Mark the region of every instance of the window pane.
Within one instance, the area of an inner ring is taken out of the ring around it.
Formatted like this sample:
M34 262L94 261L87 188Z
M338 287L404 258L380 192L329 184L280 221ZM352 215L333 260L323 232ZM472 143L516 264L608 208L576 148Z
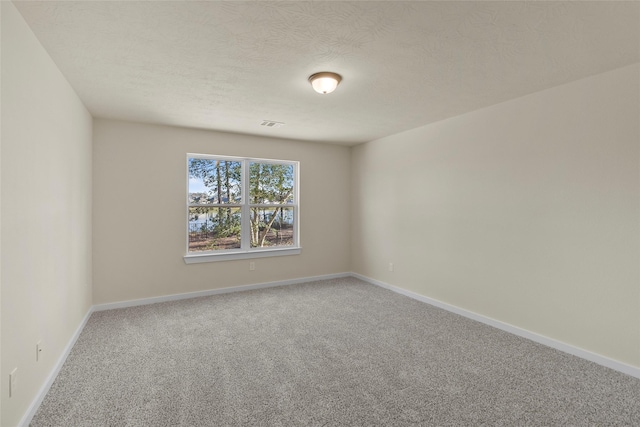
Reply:
M294 246L294 241L293 231L294 229L294 207L253 207L251 210L251 247Z
M235 249L241 247L241 208L229 208L189 207L189 252L208 251L214 250Z
M294 169L293 165L285 164L276 164L252 162L250 165L250 180L249 184L250 200L250 204L289 204L294 203L293 195L294 189Z
M225 203L238 204L241 202L241 162L224 160L209 159L189 158L188 164L189 170L189 204L227 204Z

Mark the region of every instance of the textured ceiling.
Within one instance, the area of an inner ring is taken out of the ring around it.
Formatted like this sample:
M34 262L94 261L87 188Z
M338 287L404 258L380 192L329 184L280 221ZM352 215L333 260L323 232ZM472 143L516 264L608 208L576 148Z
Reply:
M315 141L350 144L372 140L554 86L640 61L640 2L411 2L393 1L371 2L272 2L62 1L14 2L24 18L94 116ZM317 95L306 80L310 73L330 70L342 74L343 82L332 95ZM259 125L264 119L287 123L276 130Z

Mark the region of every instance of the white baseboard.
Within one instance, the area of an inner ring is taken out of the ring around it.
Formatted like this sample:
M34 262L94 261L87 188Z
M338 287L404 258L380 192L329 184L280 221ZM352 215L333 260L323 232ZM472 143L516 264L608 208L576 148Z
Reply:
M448 311L480 322L488 325L561 351L590 361L640 379L640 368L630 365L624 363L578 347L573 346L510 324L499 321L443 302L361 275L353 272L351 276L364 281L384 288L411 298L443 309Z
M93 307L90 307L83 319L68 342L42 387L40 389L26 412L18 424L19 427L27 427L31 422L33 418L45 397L56 378L87 322L93 312Z
M222 294L260 289L274 287L304 283L313 281L324 280L346 277L350 277L351 273L346 272L344 273L333 274L278 281L261 283L259 284L246 285L186 293L147 298L102 304L93 306L93 311L101 311L122 308L186 299Z

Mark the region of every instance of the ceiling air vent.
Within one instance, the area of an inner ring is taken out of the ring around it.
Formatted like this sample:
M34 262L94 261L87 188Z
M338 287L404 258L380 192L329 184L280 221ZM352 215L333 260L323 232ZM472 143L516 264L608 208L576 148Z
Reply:
M261 126L262 126L270 128L278 128L284 126L285 123L268 120L263 120L261 124Z

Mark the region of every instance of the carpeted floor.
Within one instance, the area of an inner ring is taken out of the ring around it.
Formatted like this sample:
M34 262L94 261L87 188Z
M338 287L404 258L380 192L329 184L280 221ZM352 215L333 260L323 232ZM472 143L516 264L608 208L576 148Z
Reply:
M347 278L99 312L93 314L32 422L32 426L406 426L625 425L640 426L640 380L538 344L352 278Z

